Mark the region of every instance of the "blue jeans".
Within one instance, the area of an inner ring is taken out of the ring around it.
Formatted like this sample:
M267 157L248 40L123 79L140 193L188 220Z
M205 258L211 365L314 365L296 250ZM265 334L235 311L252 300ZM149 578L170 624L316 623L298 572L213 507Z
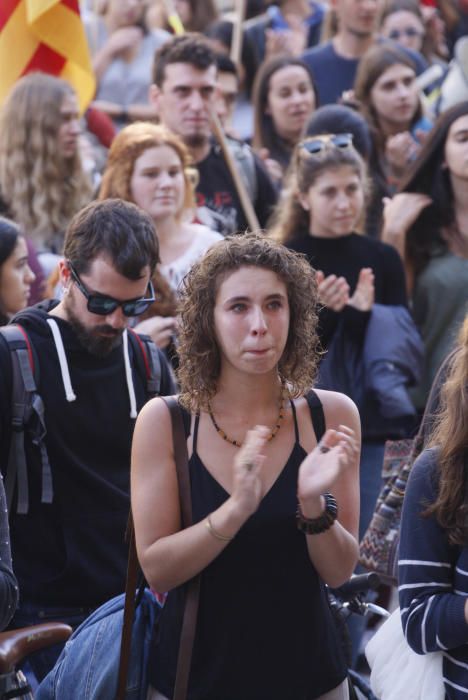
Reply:
M31 603L21 602L8 628L13 629L54 621L66 623L74 629L80 625L93 610L86 608L71 608L38 606ZM28 657L23 669L34 686L34 680L40 682L49 672L55 664L64 646L63 642L37 652Z

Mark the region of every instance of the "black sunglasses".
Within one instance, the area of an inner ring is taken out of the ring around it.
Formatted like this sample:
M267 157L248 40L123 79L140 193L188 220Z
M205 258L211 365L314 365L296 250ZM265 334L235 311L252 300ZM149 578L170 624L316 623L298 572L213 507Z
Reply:
M124 315L128 317L138 316L145 312L155 300L155 294L153 285L150 279L148 286L149 297L132 299L121 301L109 296L98 294L91 294L86 288L72 264L68 261L68 266L72 276L78 287L87 300L87 309L92 313L100 315L107 315L112 313L119 307L121 307Z
M331 146L341 149L345 149L351 147L353 144L353 135L350 133L342 133L340 134L326 134L309 137L300 142L299 146L310 154L315 155L320 153Z

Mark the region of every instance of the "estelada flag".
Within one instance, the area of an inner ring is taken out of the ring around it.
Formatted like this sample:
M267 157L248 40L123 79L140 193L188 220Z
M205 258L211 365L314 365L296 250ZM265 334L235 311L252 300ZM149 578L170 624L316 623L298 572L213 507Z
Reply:
M0 0L0 105L14 84L21 76L33 71L42 71L63 78L72 84L76 91L81 110L85 109L95 94L95 80L84 29L80 15L78 0Z

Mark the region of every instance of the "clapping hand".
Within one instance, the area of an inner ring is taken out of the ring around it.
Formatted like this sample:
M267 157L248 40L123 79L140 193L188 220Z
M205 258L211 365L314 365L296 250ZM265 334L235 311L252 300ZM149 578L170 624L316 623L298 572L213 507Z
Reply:
M334 485L344 470L354 463L358 455L359 447L354 430L344 425L339 425L337 430L329 429L313 451L305 458L300 467L298 478L298 497L304 514L308 517L318 517L322 511L321 498L323 494L333 490Z
M357 285L353 295L347 303L358 310L363 312L370 311L374 302L375 297L374 274L371 268L362 268L360 271Z
M321 270L316 270L316 278L318 286L318 296L320 303L336 312L340 312L349 301L349 286L345 278L332 275L325 276Z

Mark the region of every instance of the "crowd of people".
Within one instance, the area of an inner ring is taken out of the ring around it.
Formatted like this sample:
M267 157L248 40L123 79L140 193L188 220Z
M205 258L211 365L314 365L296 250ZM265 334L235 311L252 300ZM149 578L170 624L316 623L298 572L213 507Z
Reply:
M81 7L97 87L94 99L82 116L74 89L67 81L37 71L20 78L0 107L0 453L5 489L0 481L0 625L17 627L52 619L78 625L98 606L124 590L126 564L125 528L131 504L139 559L150 589L167 597L150 656L148 700L173 698L186 583L201 574L201 591L188 695L189 700L348 700L347 674L325 589L342 585L357 568L359 542L369 525L380 487L385 442L415 435L437 370L448 363L431 439L412 475L402 523L402 618L409 643L419 652L447 649L444 671L447 698L459 700L468 692L468 642L464 563L468 443L466 426L468 331L468 269L468 93L457 95L449 109L439 107L457 41L468 29L468 10L451 0L428 4L414 0L288 0L247 2L247 17L239 29L236 14L210 0L176 0L177 21L161 0L104 0ZM161 396L178 393L187 439L194 525L182 529L170 416ZM29 659L28 673L40 683L55 664L61 648L55 647Z

